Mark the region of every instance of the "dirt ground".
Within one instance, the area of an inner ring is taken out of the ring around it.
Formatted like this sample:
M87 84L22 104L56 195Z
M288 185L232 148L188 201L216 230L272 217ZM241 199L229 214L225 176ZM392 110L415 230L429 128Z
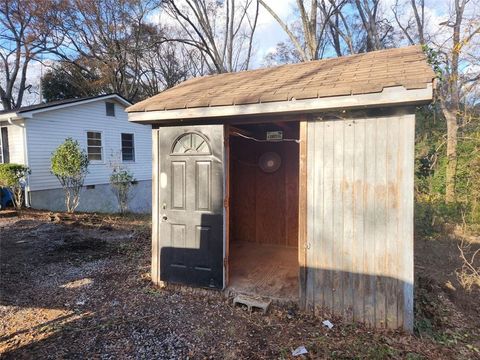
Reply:
M150 242L149 223L147 218L86 215L80 215L74 220L51 217L48 213L28 211L19 217L0 218L0 357L4 359L26 359L87 358L110 359L168 359L189 358L233 359L290 358L292 350L303 344L309 352L307 358L349 359L353 358L440 359L480 359L480 320L479 316L480 296L478 289L468 293L461 289L456 281L455 270L459 265L455 242L451 239L418 240L416 246L416 336L399 332L368 329L362 326L342 323L341 319L330 319L335 325L331 331L321 325L322 317L307 316L292 308L274 306L266 316L231 305L231 300L214 291L193 291L186 288L158 289L149 283Z

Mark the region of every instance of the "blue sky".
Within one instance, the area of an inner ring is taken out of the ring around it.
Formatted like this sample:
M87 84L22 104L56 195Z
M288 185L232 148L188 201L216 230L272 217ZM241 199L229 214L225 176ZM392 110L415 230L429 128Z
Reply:
M274 50L277 43L288 40L287 36L272 16L264 9L260 6L260 12L254 44L255 44L255 57L253 61L253 66L258 67L262 65L265 57L269 52ZM452 1L448 0L426 0L426 9L427 31L439 45L449 41L448 37L449 31L445 31L439 24L448 18L449 9L452 5ZM290 23L295 17L294 13L296 0L265 0L270 7L286 22ZM40 63L34 63L29 72L29 82L38 87L41 68ZM381 4L385 17L394 23L393 13L391 9L396 0L383 0ZM26 104L31 103L38 102L39 98L37 94L26 94ZM471 0L469 11L477 12L480 5L480 1L476 0ZM412 14L408 7L405 7L405 12L402 16L406 22ZM160 21L166 21L161 15ZM408 3L410 0L400 0Z

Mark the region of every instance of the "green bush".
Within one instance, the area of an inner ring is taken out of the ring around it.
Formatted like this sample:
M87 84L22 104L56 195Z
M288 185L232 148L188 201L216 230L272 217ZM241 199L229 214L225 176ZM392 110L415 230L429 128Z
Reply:
M455 180L455 193L456 199L455 203L445 204L446 174L447 161L445 136L446 130L445 120L439 116L434 106L420 108L417 112L416 130L415 169L416 233L425 234L438 230L437 226L443 223L460 224L466 223L469 227L480 225L480 125L477 121L460 128L459 132L457 150L457 170Z
M12 194L13 201L14 207L18 210L22 207L23 201L23 189L26 183L27 177L30 172L29 168L23 165L11 163L4 164L0 164L0 187L4 187L8 189Z
M84 180L88 172L88 168L89 162L88 157L84 150L80 148L79 142L71 138L67 138L64 143L59 146L52 154L51 161L51 171L58 179L65 192L65 202L68 213L73 213L79 204L80 195L80 191L83 186Z

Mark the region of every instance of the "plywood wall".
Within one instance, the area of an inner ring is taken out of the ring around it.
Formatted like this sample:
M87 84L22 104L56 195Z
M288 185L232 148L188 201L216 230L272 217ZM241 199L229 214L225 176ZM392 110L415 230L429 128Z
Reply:
M307 199L306 284L303 295L306 307L314 310L322 308L352 320L365 322L378 327L413 329L413 197L414 157L414 114L404 113L392 116L361 118L349 120L319 120L307 122Z
M231 188L230 197L230 236L232 241L244 241L297 247L298 241L298 144L293 142L261 143L233 136L230 142L231 160L230 184ZM257 166L259 157L266 151L275 151L282 157L282 166L274 173L265 173ZM298 138L298 129L289 133L285 133L286 137Z

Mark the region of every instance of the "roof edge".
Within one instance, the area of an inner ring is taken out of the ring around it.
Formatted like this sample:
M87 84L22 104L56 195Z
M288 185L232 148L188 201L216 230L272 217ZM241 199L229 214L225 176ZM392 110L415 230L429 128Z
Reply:
M412 89L407 89L403 86L387 87L380 92L376 93L337 96L311 99L261 103L242 105L221 106L167 110L132 112L128 113L129 121L144 123L156 123L164 121L178 120L232 117L261 115L278 114L290 114L295 113L368 107L376 107L392 105L419 105L429 103L433 98L433 88L432 84L427 84L426 88Z
M101 100L110 99L115 99L119 102L126 107L133 105L131 102L124 98L120 95L116 93L110 94L104 94L92 97L74 99L70 101L63 103L52 103L49 107L48 103L44 104L38 104L44 106L37 109L23 110L20 108L11 110L10 112L6 112L0 115L0 120L6 120L10 119L15 120L30 118L35 114L58 109L64 108L84 103L88 103Z

